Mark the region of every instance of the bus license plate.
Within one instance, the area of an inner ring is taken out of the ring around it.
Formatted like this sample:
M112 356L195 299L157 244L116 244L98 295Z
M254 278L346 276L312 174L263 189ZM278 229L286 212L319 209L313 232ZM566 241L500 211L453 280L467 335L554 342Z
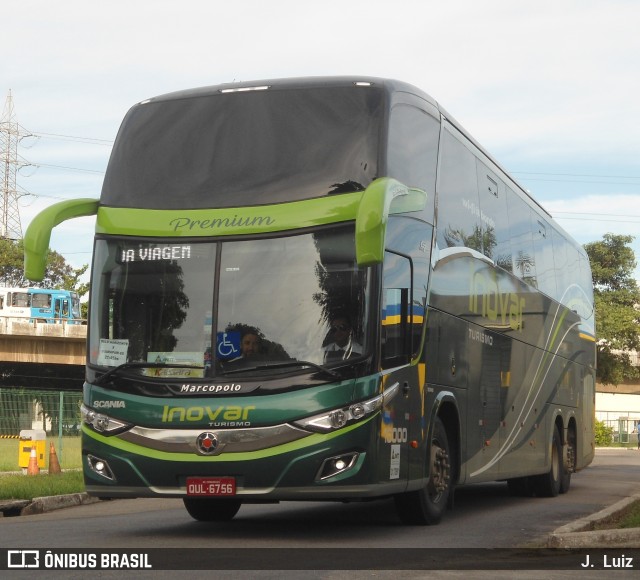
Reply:
M234 496L236 493L236 483L235 478L230 477L212 478L208 478L188 477L186 483L188 496Z

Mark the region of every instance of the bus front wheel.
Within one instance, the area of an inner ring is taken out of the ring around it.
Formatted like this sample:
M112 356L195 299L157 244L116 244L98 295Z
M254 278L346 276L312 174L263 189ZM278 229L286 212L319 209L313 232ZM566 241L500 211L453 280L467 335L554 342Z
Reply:
M429 478L426 486L419 490L395 495L395 501L397 513L404 524L415 525L431 525L439 523L442 518L447 507L449 497L452 492L452 482L451 451L447 432L441 419L437 417L434 423L430 447L428 452L430 461Z
M185 507L190 516L199 521L206 521L210 522L217 521L230 521L237 513L241 506L241 501L233 499L223 499L197 498L189 497L183 499Z

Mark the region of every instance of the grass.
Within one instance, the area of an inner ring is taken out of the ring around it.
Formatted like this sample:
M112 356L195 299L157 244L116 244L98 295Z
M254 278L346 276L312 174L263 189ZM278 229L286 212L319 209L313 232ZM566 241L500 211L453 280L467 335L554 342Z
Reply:
M0 500L16 500L20 499L29 500L38 497L52 496L83 492L84 488L83 475L80 469L53 475L41 474L29 476L20 474L0 474Z
M15 439L0 439L0 500L23 499L30 500L36 497L41 497L83 492L84 486L82 473L81 444L80 437L63 437L61 446L58 438L51 438L46 440L44 453L45 465L41 469L46 472L49 467L50 442L53 442L60 465L63 472L59 474L42 473L30 476L23 475L19 462L20 449L22 445L29 445L29 443Z
M610 529L640 528L640 501L636 501L628 506L623 510L616 514L597 523L594 527L595 530Z

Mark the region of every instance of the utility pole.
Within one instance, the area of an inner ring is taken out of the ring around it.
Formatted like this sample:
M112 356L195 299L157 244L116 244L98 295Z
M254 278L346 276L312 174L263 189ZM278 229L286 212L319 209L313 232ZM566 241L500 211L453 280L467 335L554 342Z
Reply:
M0 238L17 240L22 238L21 224L18 204L19 194L16 187L16 176L20 163L18 155L18 142L24 137L28 135L15 120L13 101L10 89L9 91L0 122Z

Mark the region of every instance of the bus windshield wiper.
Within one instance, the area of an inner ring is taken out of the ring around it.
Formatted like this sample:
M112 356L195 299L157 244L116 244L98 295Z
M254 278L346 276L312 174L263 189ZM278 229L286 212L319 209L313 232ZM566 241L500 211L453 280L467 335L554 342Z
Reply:
M239 368L224 371L224 374L234 374L248 371L261 370L275 369L300 366L309 366L335 379L342 379L341 375L334 371L324 366L310 361L302 360L292 360L273 363L266 363L258 365Z
M174 368L197 369L201 369L205 368L201 366L166 363L141 362L126 362L110 369L103 374L94 379L93 384L99 386L104 384L109 379L123 370L128 369L160 368Z

